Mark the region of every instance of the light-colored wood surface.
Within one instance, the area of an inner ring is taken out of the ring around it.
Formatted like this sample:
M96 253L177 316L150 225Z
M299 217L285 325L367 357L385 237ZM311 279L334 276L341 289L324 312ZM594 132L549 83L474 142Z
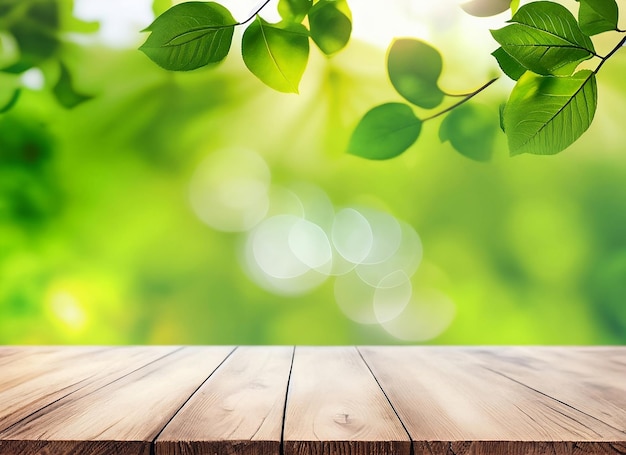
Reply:
M355 347L296 347L287 400L287 411L285 419L284 444L284 455L325 454L339 453L344 454L373 455L392 453L400 455L410 455L410 445L408 436L396 414Z
M429 348L417 349L399 347L395 348L361 348L360 350L404 423L413 441L415 454L448 453L455 455L466 454L551 453L556 454L579 453L622 453L623 446L613 444L626 441L625 425L618 429L579 410L568 404L504 376L485 366L472 349ZM561 387L569 387L580 378L573 376L560 381ZM397 366L401 368L402 374L398 374Z
M172 352L175 348L153 348L71 348L39 350L28 348L24 355L1 367L0 380L0 431L4 431L33 414L78 392L83 394L90 390L96 389L160 357Z
M129 454L148 454L153 440L178 410L231 352L231 347L187 347L174 350L147 363L143 360L134 365L133 371L127 373L117 370L107 376L106 384L79 389L35 412L0 433L0 453L23 455L42 453L41 441L45 441L45 452L57 455L83 454L87 455L120 453ZM93 360L101 356L92 355ZM115 365L119 358L110 364ZM34 440L40 444L31 444Z
M626 363L620 363L618 352L607 350L600 354L597 350L579 349L566 350L558 348L526 348L481 349L473 351L483 362L483 367L569 405L575 409L607 424L618 430L626 428ZM568 387L563 387L562 383L568 383ZM621 358L626 360L622 352Z
M279 455L285 399L293 355L293 347L239 347L201 387L167 426L156 441L156 455L196 455L206 454Z
M582 455L591 454L626 455L626 347L295 347L163 347L0 347L0 455L371 455Z

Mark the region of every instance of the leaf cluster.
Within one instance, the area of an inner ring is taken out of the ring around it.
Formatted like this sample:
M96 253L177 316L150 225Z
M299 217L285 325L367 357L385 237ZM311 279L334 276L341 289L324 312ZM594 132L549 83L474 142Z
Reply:
M57 78L53 88L53 92L58 102L66 108L71 108L92 97L75 91L71 73L61 59L61 52L64 43L63 33L68 32L89 33L97 30L99 24L83 22L73 17L73 0L0 0L0 72L13 76L13 85L6 94L0 94L0 113L6 112L17 103L22 89L19 79L20 75L33 68L42 68L49 62L55 63L58 68L58 74L47 77Z
M448 94L439 85L439 80L442 73L443 59L439 51L427 43L416 39L405 38L395 40L389 48L387 55L387 69L390 81L395 89L410 105L405 103L387 103L373 108L361 119L351 137L348 147L348 153L370 159L383 160L395 157L403 153L417 141L424 122L441 116L445 116L440 125L439 136L442 142L448 141L458 152L467 157L479 161L486 161L490 159L498 127L493 123L490 109L484 105L466 102L493 83L495 79L488 82L478 89L470 93L459 95ZM433 109L439 107L445 98L460 97L460 101L427 117L418 117L411 105L424 109Z
M596 75L604 63L626 42L624 37L607 56L596 54L592 36L606 32L626 33L618 28L619 9L615 0L577 0L580 4L577 18L565 7L550 1L535 1L517 9L518 3L504 0L473 0L463 5L465 10L476 16L499 14L510 7L514 13L508 25L498 30L492 30L492 36L501 46L492 53L504 73L517 82L501 111L500 126L506 134L511 155L526 153L548 155L559 153L578 139L591 125L597 106L597 92ZM461 154L478 161L488 161L496 132L488 108L481 105L464 103L490 85L488 83L459 102L427 118L418 118L409 105L398 103L383 104L369 111L358 124L347 147L349 153L371 159L387 159L400 155L418 139L423 121L447 114L440 126L440 140L449 142ZM416 40L404 39L393 42L388 53L388 73L392 85L405 100L418 107L429 109L439 106L446 94L437 84L442 68L442 59L438 51L426 43ZM594 70L578 69L581 63L592 58L601 60Z
M603 57L597 54L591 36L610 31L621 32L618 28L618 6L615 0L579 0L578 19L564 6L548 1L538 1L522 6L503 29L492 30L492 36L501 45L493 54L505 74L517 82L502 112L502 126L507 136L510 153L514 155L525 153L548 155L559 153L578 139L591 125L598 103L596 76L600 68L612 54ZM594 57L601 60L595 70L583 69L576 71L581 63Z
M215 2L187 2L176 5L159 15L145 31L151 32L140 49L154 62L165 69L175 71L188 71L222 62L227 56L231 48L235 26L245 26L242 39L241 54L246 67L266 85L281 92L296 93L308 62L311 40L326 56L331 56L343 49L349 41L352 30L352 16L346 0L279 0L278 9L281 19L278 23L271 23L262 18L259 13L268 4L267 0L252 16L238 23L227 8Z

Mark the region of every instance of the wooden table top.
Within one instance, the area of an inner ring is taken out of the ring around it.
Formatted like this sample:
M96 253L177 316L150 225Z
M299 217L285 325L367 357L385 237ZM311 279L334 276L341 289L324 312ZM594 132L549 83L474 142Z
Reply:
M241 455L453 455L626 454L626 347L232 347L228 346L60 347L0 347L0 455L58 454Z

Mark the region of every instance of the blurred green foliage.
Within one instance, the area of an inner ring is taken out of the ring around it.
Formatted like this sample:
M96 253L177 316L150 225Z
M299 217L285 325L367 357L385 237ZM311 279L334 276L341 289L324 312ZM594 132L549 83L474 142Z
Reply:
M220 69L179 74L164 72L136 50L111 49L97 44L64 44L60 51L80 92L96 96L68 111L55 100L51 87L24 90L16 106L0 116L0 343L388 344L401 342L377 325L360 325L346 317L335 302L332 278L303 295L285 296L264 290L247 275L241 257L246 233L221 232L202 223L189 203L189 184L202 160L236 146L258 153L270 167L272 185L285 187L301 181L323 189L336 208L356 205L373 207L411 224L423 240L423 260L412 283L415 288L435 289L454 303L456 313L448 329L430 342L443 344L510 343L589 344L626 343L626 137L620 120L626 117L625 55L617 54L605 67L597 88L602 101L590 132L559 157L508 156L505 137L498 132L494 160L487 164L474 162L456 153L437 136L437 128L425 128L413 152L385 162L371 162L344 153L352 129L370 106L391 100L400 101L385 74L383 50L353 40L337 59L313 53L298 96L276 93L246 73L242 62L230 57ZM449 55L449 84L462 87L468 77L461 56ZM496 113L503 96L495 90L484 96ZM474 52L469 43L462 53Z

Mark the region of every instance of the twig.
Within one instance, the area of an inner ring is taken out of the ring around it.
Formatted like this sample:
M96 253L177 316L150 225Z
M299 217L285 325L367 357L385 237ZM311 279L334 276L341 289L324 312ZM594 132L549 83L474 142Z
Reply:
M442 115L452 110L466 102L487 88L495 82L499 78L494 78L486 83L482 86L469 94L465 95L465 98L443 110L433 115L421 120L424 122L433 119Z

